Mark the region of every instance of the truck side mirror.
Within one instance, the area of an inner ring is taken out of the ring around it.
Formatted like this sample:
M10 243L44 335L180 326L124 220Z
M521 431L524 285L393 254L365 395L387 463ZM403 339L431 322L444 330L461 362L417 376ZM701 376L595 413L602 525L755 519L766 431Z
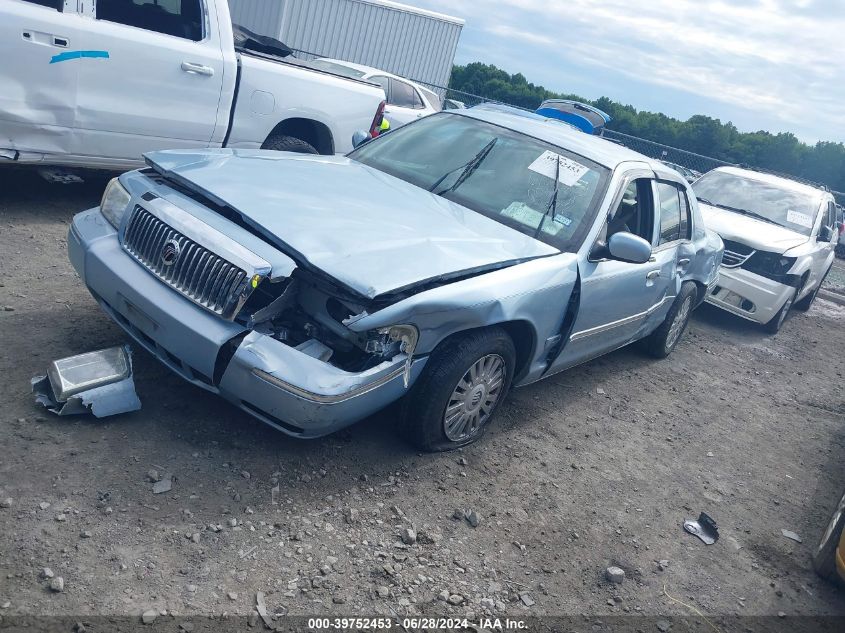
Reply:
M833 236L832 228L823 224L820 228L818 236L817 241L822 242L830 242Z

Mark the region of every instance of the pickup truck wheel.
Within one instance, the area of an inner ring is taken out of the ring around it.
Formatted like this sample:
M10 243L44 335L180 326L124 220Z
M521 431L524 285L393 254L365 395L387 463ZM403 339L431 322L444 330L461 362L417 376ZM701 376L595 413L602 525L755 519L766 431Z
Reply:
M425 451L445 451L468 445L481 437L507 393L513 376L516 354L513 342L504 329L493 327L451 337L443 342L434 350L423 371L402 403L400 426L403 435L416 446Z
M792 307L799 292L797 287L794 292L786 301L782 307L778 312L764 327L769 333L776 334L781 328L784 323L789 312Z
M278 151L283 151L308 154L318 154L317 150L310 144L298 138L286 135L276 134L271 134L265 141L260 148Z
M839 578L836 565L836 554L845 525L845 494L843 494L819 541L813 553L812 564L818 575L830 581L837 581Z
M682 286L666 317L661 325L645 339L645 348L648 353L656 358L665 358L670 354L681 338L687 326L696 301L698 289L693 282L685 282Z
M794 308L805 312L809 310L814 302L831 268L828 268L821 280L811 293L799 301L794 303Z

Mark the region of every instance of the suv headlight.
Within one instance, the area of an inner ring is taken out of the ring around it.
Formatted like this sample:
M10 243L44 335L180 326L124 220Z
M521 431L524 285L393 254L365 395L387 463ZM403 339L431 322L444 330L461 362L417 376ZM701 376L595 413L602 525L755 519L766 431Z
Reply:
M100 210L104 216L116 229L119 228L121 222L128 208L130 202L131 196L121 184L117 178L113 178L108 184L101 199Z

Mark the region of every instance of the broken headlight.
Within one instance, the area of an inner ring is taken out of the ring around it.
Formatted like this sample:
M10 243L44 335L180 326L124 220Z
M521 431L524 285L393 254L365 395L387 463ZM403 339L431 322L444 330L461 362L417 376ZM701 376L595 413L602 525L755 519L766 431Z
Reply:
M117 178L113 178L108 184L101 199L100 210L103 215L115 228L119 228L121 222L128 208L130 201L130 195L122 185Z
M400 352L407 355L404 371L404 384L406 388L409 386L410 372L413 356L419 337L419 333L416 327L412 325L396 325L377 330L367 339L366 348L367 352L380 355L384 357L389 357Z
M780 277L788 273L796 261L795 257L786 257L780 254L766 251L756 251L742 266L744 269L768 278Z

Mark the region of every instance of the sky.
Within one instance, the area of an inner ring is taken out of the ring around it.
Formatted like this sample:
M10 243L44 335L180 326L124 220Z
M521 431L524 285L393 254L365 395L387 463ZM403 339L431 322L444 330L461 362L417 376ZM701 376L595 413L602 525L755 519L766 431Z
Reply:
M732 122L741 131L791 132L808 144L821 140L845 142L845 0L454 0L403 0L408 4L466 19L456 55L456 63L486 62L512 73L520 72L531 82L556 92L573 93L589 99L606 96L641 110L661 112L684 120L697 113Z

